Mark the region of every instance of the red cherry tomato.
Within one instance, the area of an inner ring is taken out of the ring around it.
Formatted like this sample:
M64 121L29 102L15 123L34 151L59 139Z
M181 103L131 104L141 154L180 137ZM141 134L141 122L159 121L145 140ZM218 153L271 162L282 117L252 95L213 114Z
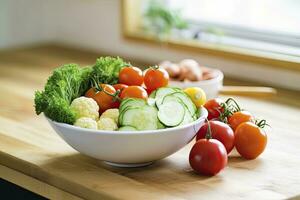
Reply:
M232 129L226 124L222 122L218 121L211 121L209 122L211 130L211 134L212 138L217 140L221 142L224 146L226 149L228 155L234 147L234 133ZM205 138L206 135L208 130L208 125L206 122L200 129L197 134L196 139L196 141Z
M225 148L223 144L219 141L215 139L200 139L195 143L190 152L189 157L189 161L192 168L197 172L201 174L208 175L210 176L218 173L226 166L227 162L227 153Z
M228 122L232 129L235 130L236 130L236 129L241 123L245 122L252 121L254 120L253 116L250 112L246 111L239 111L237 112L236 112L228 118Z
M235 132L235 146L240 155L246 159L254 159L260 155L264 150L266 146L267 142L267 136L265 132L260 128L258 126L251 122L244 122L238 126Z
M123 91L122 90L128 87L128 85L122 84L117 84L113 85L113 86L117 92L117 90Z
M140 68L129 66L131 67L125 67L120 71L119 76L119 83L125 84L129 86L135 85L140 86L142 85L143 81L143 74Z
M144 83L146 87L148 90L152 91L158 88L167 86L168 84L169 79L169 75L167 71L161 68L150 67L150 68L146 70L144 77Z
M218 117L221 115L219 114L224 112L224 109L221 104L224 103L221 99L217 98L213 98L215 99L211 99L207 101L204 105L205 109L206 108L208 112L208 120L220 118Z
M86 97L89 97L94 99L97 103L99 107L99 112L101 113L108 109L113 108L115 108L116 105L115 104L113 96L114 95L116 91L111 85L106 84L102 84L100 85L103 91L99 91L97 92L94 88L90 88L85 94Z
M129 86L123 90L120 97L121 99L133 97L131 98L138 98L147 99L148 97L148 95L146 91L143 87L139 86Z

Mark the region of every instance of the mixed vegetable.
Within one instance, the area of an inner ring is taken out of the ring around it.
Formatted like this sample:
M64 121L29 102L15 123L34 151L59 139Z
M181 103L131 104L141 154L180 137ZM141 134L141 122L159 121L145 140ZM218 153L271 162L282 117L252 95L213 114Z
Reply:
M150 67L143 72L138 68L131 65L120 58L106 57L100 57L96 62L94 66L82 68L75 64L64 65L54 70L53 74L49 78L45 86L44 91L37 91L35 95L35 108L37 114L43 113L49 118L55 121L69 124L84 128L104 130L134 131L141 130L152 130L178 126L190 123L197 119L199 115L199 107L205 103L205 94L201 88L189 88L184 91L178 88L168 87L169 75L166 70L162 69L157 66Z

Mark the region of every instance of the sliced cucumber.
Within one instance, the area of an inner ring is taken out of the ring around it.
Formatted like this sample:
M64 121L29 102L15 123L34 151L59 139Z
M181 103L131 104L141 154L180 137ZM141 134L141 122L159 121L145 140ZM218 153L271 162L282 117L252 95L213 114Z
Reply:
M182 121L179 125L185 125L190 123L194 121L194 119L188 110L186 108L186 111L184 117Z
M183 103L187 106L187 108L192 116L196 113L197 109L195 105L189 97L183 92L176 92L172 94L172 95L181 99Z
M142 99L134 98L129 98L127 99L129 100L125 99L125 103L124 104L122 100L121 104L119 108L120 113L121 112L127 108L128 107L141 107L145 105L146 105L146 101Z
M169 102L164 102L164 103L160 105L158 113L158 118L164 125L169 126L176 126L180 124L183 120L185 115L185 109L183 105L178 101L167 101Z
M131 126L123 126L119 128L118 131L137 131L137 129Z
M163 129L167 127L158 120L157 127L159 129Z
M162 103L165 96L178 91L178 89L177 88L165 87L164 88L160 88L156 91L156 95L155 99L156 101L156 105L159 107Z
M132 108L130 107L123 113L121 123L122 126L132 126L136 128L138 130L153 130L157 129L158 120L157 115L157 110L155 107L147 105L145 105L145 106L137 108Z

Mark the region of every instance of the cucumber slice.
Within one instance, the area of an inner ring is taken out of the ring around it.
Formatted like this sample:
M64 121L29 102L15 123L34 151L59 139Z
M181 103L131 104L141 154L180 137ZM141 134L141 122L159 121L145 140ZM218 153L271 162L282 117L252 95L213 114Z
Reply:
M145 105L145 106L137 108L133 108L129 107L128 110L124 111L123 115L122 116L121 125L124 126L132 126L136 128L138 130L153 130L157 129L158 118L157 117L157 110L155 107L147 105Z
M183 120L185 115L185 109L183 105L178 101L167 101L160 105L158 113L158 118L164 125L169 126L176 126L180 124Z
M162 124L158 119L157 127L158 129L162 129L166 128L164 124Z
M156 96L155 98L157 107L159 107L162 103L165 96L178 91L178 88L164 87L163 88L159 88L156 92Z
M119 108L120 112L121 112L127 108L130 107L141 107L145 105L146 105L146 101L142 99L134 98L128 98L128 99L124 104L122 100L120 107Z
M184 117L182 121L179 125L185 125L190 123L194 121L194 118L193 117L187 109L186 110Z
M172 95L181 99L183 103L187 106L187 108L192 116L196 113L197 109L195 105L189 97L183 92L176 92L172 94Z
M123 126L119 128L118 131L137 131L137 129L131 126Z

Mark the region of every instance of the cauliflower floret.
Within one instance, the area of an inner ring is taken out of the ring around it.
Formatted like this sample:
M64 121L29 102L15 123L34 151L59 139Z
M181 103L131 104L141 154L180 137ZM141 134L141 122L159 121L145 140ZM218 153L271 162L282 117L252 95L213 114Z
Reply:
M109 118L100 118L98 122L97 123L98 129L101 130L108 130L112 131L113 130L117 130L118 128L117 124L113 119Z
M116 123L118 123L119 111L118 109L107 109L105 112L104 111L100 117L100 119L103 118L109 118L113 119Z
M82 118L77 119L74 124L76 126L83 128L93 129L97 129L97 123L94 119L86 117L82 117Z
M93 118L91 119L97 120L99 116L99 107L96 101L91 98L84 97L80 97L73 100L70 106L76 113L77 115L77 119L84 117Z

